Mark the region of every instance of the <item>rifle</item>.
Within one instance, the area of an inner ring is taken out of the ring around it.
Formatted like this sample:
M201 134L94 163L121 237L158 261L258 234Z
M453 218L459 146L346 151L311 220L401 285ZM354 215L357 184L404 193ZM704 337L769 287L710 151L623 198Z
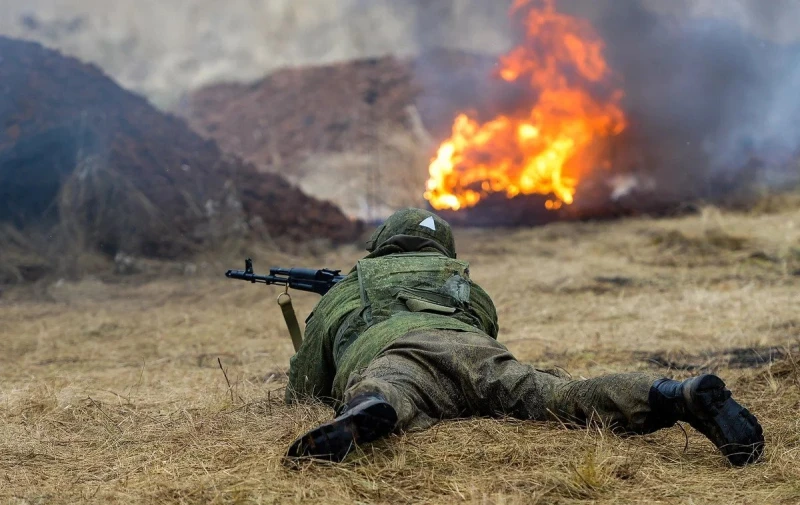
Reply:
M270 268L270 275L264 275L254 274L252 260L248 257L245 261L245 270L227 270L225 274L227 278L243 280L253 283L263 283L267 285L276 285L285 286L284 292L279 295L277 300L282 312L296 352L302 343L302 336L297 318L291 302L291 297L288 292L290 288L302 291L312 292L324 295L337 283L343 280L346 276L340 274L341 270L322 269L318 270L303 268Z
M337 283L347 277L340 274L341 270L322 269L316 270L305 268L270 268L270 275L259 275L254 273L251 258L246 258L245 263L245 270L228 270L225 275L229 278L243 280L253 283L263 283L269 285L278 285L297 290L317 293L321 295L325 294Z

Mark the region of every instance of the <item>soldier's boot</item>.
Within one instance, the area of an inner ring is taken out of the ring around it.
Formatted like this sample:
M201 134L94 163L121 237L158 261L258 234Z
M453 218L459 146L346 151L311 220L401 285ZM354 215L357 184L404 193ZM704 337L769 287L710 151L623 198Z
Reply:
M758 461L763 454L764 446L763 431L755 416L733 399L731 393L718 376L705 374L681 382L668 379L659 379L652 386L649 397L649 401L654 415L667 422L684 421L710 439L732 465L739 466Z
M293 442L285 456L291 461L300 458L309 458L340 462L358 445L375 441L392 433L397 425L398 417L394 408L380 394L363 394L352 399L344 408L335 419L310 431Z

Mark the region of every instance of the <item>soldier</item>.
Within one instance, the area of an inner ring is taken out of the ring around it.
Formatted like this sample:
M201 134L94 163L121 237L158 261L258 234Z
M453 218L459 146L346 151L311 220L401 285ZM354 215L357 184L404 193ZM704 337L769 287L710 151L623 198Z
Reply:
M706 374L681 382L644 373L614 374L586 380L570 380L519 362L499 341L497 315L491 299L482 288L470 280L468 263L456 259L455 243L449 223L434 214L421 209L404 209L393 214L375 231L367 245L368 255L320 300L308 318L304 342L290 364L287 402L317 398L337 408L335 418L303 435L291 445L286 456L291 460L306 457L341 462L357 445L371 442L397 431L429 428L439 420L477 416L507 416L529 420L555 420L577 425L599 422L625 433L644 434L685 421L710 439L733 465L739 466L759 460L764 443L761 425L749 411L736 402L720 377Z

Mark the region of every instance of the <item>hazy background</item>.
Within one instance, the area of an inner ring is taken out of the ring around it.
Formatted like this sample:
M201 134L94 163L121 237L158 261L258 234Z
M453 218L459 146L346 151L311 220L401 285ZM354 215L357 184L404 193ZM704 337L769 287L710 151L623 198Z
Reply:
M409 55L434 45L497 54L509 47L509 26L506 13L510 0L225 0L0 0L0 34L35 40L99 65L126 88L145 94L159 107L172 107L184 91L222 80L253 80L276 68L340 61L360 57L390 54ZM800 2L789 0L641 0L645 9L672 14L678 18L705 17L731 20L751 32L780 41L796 40L800 29ZM591 19L598 19L616 2L585 0L565 0L560 4L569 9L577 9Z
M605 42L607 59L621 81L626 94L623 105L631 123L613 161L615 172L637 175L630 187L648 188L666 200L718 199L752 184L785 187L800 177L797 161L800 149L800 51L800 1L787 0L559 0L559 9L590 19ZM34 40L98 65L125 88L141 94L163 110L182 111L190 93L211 84L223 82L253 82L278 69L340 62L359 58L390 55L409 57L440 47L498 56L512 46L516 28L507 15L510 0L136 0L0 0L0 34ZM293 166L266 167L253 153L234 151L262 169L281 172L305 191L335 202L352 217L371 218L372 211L359 195L373 192L383 215L405 205L424 205L421 195L430 156L444 133L436 131L426 144L417 133L404 127L376 135L376 141L353 147L351 152L315 151ZM446 98L458 97L459 106L496 112L492 97L506 99L509 90L491 76L491 68L479 69L480 79L454 79L457 68L418 64L414 77L424 88L416 103L422 116L436 116L447 126L453 111L439 112ZM409 189L398 199L390 175L398 175ZM381 172L382 188L371 188L367 174L374 170ZM270 120L269 110L245 102L243 106ZM401 153L395 161L377 153L387 146ZM299 113L309 102L301 100L288 106ZM231 133L219 131L214 138L228 149L223 137ZM529 97L516 105L523 111L532 105ZM242 118L227 118L235 126Z
M508 2L489 2L481 0L414 1L372 0L154 0L0 0L0 33L36 40L100 65L124 86L145 94L159 106L169 106L184 91L217 81L253 80L276 68L334 62L362 57L391 54L408 55L418 52L423 45L443 45L496 53L508 46L504 26Z

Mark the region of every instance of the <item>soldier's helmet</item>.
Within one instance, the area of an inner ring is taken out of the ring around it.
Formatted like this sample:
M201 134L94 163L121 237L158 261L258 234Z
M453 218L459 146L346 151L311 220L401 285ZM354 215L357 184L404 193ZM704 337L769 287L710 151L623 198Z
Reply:
M454 237L449 223L433 213L426 210L414 208L406 208L398 211L387 218L385 222L376 229L367 243L367 250L371 252L377 249L389 239L399 235L407 235L425 238L435 241L448 252L449 257L456 258L456 251Z

